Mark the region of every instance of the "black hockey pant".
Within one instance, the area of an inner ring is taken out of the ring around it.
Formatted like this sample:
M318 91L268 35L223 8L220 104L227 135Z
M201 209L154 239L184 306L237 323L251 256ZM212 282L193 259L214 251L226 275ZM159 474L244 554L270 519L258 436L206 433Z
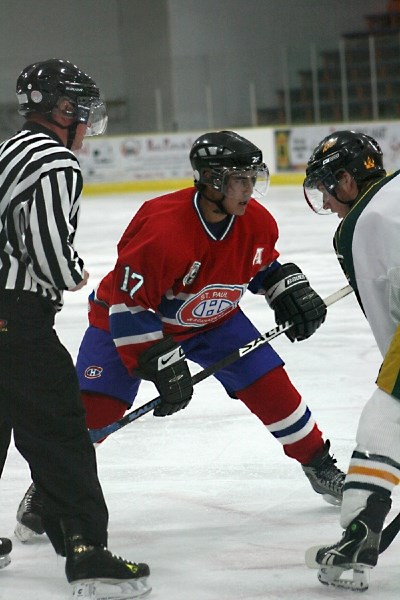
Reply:
M0 419L0 477L1 477L6 459L11 437L11 427L7 421Z
M0 437L0 448L4 459L9 441L9 431L12 426L16 448L29 464L33 480L43 499L45 529L57 553L64 554L64 537L62 529L69 533L81 533L90 543L107 545L108 512L98 478L95 453L86 428L84 410L81 402L76 373L71 357L59 340L53 328L54 320L54 310L51 303L29 292L19 292L0 290Z

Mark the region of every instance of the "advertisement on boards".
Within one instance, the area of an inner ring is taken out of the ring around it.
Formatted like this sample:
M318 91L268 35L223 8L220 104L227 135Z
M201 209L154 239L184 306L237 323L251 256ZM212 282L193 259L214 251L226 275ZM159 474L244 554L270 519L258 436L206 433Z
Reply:
M400 168L400 122L367 122L369 123L335 124L313 126L276 128L274 132L275 144L276 172L299 172L304 173L307 163L314 149L324 137L339 130L348 129L364 133L376 139L382 148L385 166L388 172L392 172Z

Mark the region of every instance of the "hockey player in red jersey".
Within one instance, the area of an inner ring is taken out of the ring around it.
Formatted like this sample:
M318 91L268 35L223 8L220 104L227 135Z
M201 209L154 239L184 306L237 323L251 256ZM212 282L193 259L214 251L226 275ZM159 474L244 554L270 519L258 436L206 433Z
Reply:
M325 321L326 307L319 295L311 288L306 277L294 263L280 264L275 246L278 236L278 227L273 217L252 195L267 193L269 174L258 147L234 132L223 131L204 134L196 140L189 154L196 185L145 202L127 227L118 245L118 261L89 298L89 325L79 350L77 368L89 429L100 428L120 418L134 401L141 379L153 381L162 400L154 411L154 416L166 416L185 408L191 400L193 389L185 356L205 368L259 336L259 332L238 306L246 290L265 296L279 323L289 321L294 324L287 334L292 341L307 339ZM300 463L314 490L333 502L341 502L344 475L337 467L306 403L292 384L285 370L283 360L267 343L215 375L230 396L240 399L260 420L282 445L285 453ZM25 513L22 505L19 520Z

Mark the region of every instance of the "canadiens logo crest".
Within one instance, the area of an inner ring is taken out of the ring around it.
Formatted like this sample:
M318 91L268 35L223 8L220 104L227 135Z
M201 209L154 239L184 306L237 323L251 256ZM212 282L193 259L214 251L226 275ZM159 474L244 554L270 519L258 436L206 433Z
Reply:
M215 284L206 287L198 293L187 300L182 306L177 314L177 319L180 324L184 326L199 327L209 324L218 320L236 308L245 291L245 286L232 286Z
M102 374L103 370L103 368L98 366L90 366L85 370L84 374L85 378L89 379L93 379L100 378Z

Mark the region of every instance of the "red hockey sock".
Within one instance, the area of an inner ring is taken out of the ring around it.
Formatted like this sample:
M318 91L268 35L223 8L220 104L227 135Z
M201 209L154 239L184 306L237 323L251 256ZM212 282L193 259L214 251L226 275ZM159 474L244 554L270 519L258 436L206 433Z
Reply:
M302 399L299 393L293 385L283 367L277 367L242 390L236 392L236 396L268 427L291 416L299 406ZM300 439L292 443L283 443L283 448L286 455L297 460L302 464L308 464L318 454L323 451L324 443L319 427L315 423L310 432Z
M81 394L82 402L86 412L86 422L88 429L96 429L104 427L122 418L128 408L127 404L116 398L98 393L87 392L83 391Z

